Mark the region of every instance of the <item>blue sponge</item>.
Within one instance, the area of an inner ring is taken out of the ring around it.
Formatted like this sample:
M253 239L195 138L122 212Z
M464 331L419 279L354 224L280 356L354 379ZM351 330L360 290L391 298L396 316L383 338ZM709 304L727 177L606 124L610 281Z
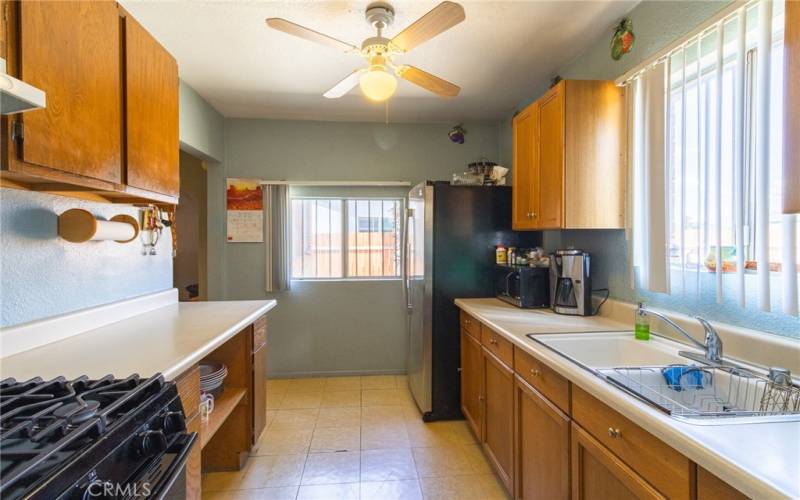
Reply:
M695 366L683 365L672 365L661 369L662 373L668 385L672 390L679 391L690 389L702 389L704 386L704 372L699 368Z

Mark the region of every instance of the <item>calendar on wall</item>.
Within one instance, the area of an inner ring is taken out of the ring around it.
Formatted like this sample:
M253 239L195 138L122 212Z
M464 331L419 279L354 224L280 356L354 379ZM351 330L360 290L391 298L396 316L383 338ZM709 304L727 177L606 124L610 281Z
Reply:
M227 242L263 242L263 191L258 179L227 178Z

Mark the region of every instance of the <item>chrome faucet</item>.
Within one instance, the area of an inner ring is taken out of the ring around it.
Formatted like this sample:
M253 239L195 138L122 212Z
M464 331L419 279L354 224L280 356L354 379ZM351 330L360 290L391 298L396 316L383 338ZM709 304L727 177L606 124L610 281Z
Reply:
M688 339L691 343L704 352L704 356L702 358L695 353L684 351L679 352L680 355L701 362L717 365L725 364L722 359L723 349L723 343L719 335L713 326L706 320L696 315L695 318L703 326L705 333L705 344L696 340L686 331L666 316L654 311L646 309L644 303L640 302L637 311L639 315L651 315L656 317L668 324L676 331Z

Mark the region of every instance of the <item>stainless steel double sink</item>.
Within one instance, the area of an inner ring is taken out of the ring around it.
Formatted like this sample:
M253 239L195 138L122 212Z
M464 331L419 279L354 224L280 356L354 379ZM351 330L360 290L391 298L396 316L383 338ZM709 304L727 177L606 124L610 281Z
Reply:
M638 398L674 418L697 424L723 424L789 421L800 421L800 390L797 386L776 384L756 368L727 362L723 365L709 365L699 364L679 355L679 351L688 351L687 346L657 335L652 335L649 341L635 340L633 332L594 332L588 333L530 334L529 338L573 362L614 386Z

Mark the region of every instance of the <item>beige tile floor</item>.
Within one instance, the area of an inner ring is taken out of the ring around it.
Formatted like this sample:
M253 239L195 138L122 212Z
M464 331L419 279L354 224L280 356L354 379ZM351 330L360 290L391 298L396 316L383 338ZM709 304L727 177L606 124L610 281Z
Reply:
M230 499L419 500L424 499L491 500L508 498L492 471L481 450L464 421L423 423L402 375L325 378L279 379L267 381L267 426L255 452L242 471L206 474L203 478L203 497L209 499Z

